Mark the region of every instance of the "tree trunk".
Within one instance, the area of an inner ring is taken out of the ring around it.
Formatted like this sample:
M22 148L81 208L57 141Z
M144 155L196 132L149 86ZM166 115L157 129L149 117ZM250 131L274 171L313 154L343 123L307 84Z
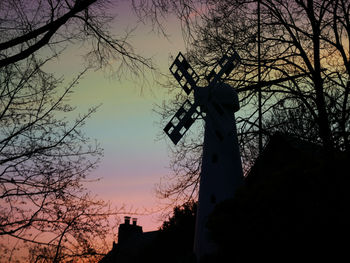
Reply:
M313 79L316 96L316 104L318 115L317 121L319 128L319 135L322 140L324 148L327 152L333 150L333 144L329 122L328 117L328 113L326 108L326 104L324 94L323 80L321 76L320 46L320 37L321 33L320 26L320 21L318 21L314 13L313 1L308 1L308 8L307 12L312 26L313 34L313 54L314 66Z

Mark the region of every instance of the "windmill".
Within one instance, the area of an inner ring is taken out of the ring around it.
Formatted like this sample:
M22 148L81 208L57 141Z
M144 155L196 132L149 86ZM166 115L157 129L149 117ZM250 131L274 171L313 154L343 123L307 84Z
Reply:
M198 260L208 253L209 254L215 251L215 245L210 242L206 225L207 219L217 203L233 197L237 187L241 185L243 181L243 175L238 143L234 113L239 109L239 105L237 93L232 87L227 84L223 83L223 79L228 76L240 61L240 57L236 51L230 48L207 77L208 85L204 87L198 87L199 77L191 66L180 52L169 69L187 95L194 93L194 101L192 104L188 98L177 111L169 123L165 126L164 130L174 144L177 144L198 117L201 116L205 119L205 128L202 163L200 178L199 203L197 213L194 248L195 254Z

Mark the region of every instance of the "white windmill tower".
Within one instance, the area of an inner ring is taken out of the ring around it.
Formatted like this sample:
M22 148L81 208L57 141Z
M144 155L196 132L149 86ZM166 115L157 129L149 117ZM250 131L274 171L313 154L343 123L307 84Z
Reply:
M239 109L239 103L236 91L230 86L222 82L223 77L227 77L239 62L240 58L238 54L233 49L229 49L216 66L207 77L208 83L207 87L202 87L196 86L199 78L193 69L180 52L171 66L170 70L188 96L194 90L194 104L187 99L163 130L176 145L200 114L205 119L205 130L202 163L200 178L199 201L197 214L194 247L194 251L198 261L206 254L209 254L215 251L215 246L209 239L206 224L209 215L213 210L215 205L220 202L233 197L236 189L243 183L243 175L240 155L235 122L234 112Z

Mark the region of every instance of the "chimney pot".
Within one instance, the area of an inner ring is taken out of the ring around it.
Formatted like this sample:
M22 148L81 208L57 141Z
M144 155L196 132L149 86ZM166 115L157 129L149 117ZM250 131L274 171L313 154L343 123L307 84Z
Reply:
M132 221L134 226L138 225L137 224L137 218L133 218Z
M130 217L129 216L125 216L124 219L124 223L127 225L131 224L130 223Z

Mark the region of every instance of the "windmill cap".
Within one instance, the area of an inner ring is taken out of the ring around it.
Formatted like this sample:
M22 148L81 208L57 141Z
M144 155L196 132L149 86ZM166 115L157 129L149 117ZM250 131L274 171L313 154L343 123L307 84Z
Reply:
M216 101L220 103L225 109L231 110L234 112L238 111L240 107L239 106L239 102L238 95L236 91L233 87L228 84L224 83L220 82L222 83L217 83L213 89L212 92L213 97L215 97Z

